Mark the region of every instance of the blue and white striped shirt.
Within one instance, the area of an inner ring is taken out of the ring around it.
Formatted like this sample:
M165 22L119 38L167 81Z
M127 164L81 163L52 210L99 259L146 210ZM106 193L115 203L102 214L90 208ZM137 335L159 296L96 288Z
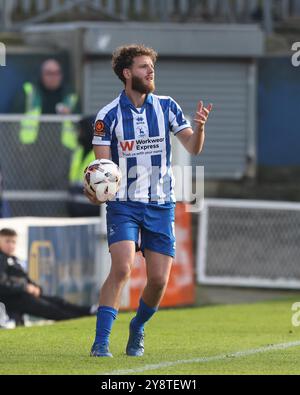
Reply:
M118 164L123 175L121 187L115 200L129 200L162 204L175 201L174 190L174 178L171 166L171 152L170 131L175 135L191 125L185 118L179 105L170 97L148 94L143 107L137 110L123 91L116 99L99 111L95 121L95 132L92 145L106 145L111 147L112 160Z

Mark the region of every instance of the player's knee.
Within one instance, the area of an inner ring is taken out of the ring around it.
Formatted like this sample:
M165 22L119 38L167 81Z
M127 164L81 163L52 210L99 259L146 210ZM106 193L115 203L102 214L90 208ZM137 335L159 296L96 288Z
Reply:
M131 267L130 263L122 263L122 265L120 265L114 270L113 275L115 282L120 283L121 283L128 280L130 276L131 272Z
M160 291L161 291L166 287L167 283L167 279L163 276L154 276L150 278L148 278L148 284L152 287L150 288L154 289L159 292Z

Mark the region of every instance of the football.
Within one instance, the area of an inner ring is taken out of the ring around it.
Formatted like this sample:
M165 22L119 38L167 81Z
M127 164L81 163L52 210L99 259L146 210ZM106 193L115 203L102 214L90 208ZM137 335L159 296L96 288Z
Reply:
M84 185L87 191L91 194L95 196L99 202L105 202L113 199L120 187L122 176L121 172L119 168L115 163L110 160L106 159L97 159L89 164L89 166L85 169L84 174Z

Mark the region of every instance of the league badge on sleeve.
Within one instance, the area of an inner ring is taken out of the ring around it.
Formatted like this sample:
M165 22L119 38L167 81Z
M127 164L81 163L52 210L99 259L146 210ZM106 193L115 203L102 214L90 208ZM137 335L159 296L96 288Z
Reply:
M100 137L104 137L105 135L105 126L103 121L99 120L98 119L95 123L94 128L94 136Z

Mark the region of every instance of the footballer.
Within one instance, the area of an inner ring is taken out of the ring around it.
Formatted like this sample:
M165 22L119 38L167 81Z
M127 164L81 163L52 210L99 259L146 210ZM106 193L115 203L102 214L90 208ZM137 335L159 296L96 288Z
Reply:
M107 202L107 235L111 259L111 267L110 272L101 290L96 326L96 335L91 351L91 357L112 357L109 347L109 339L113 324L118 314L122 289L130 277L134 262L137 246L142 251L146 262L147 282L140 299L138 309L129 326L129 336L126 348L126 355L136 357L144 355L144 326L157 311L167 285L175 252L174 215L175 210L174 181L171 166L171 149L170 134L175 135L189 153L196 155L201 152L205 137L205 125L212 108L212 103L205 107L200 100L194 121L195 125L193 129L175 100L168 96L155 96L155 66L158 55L154 50L143 45L132 44L117 48L112 57L112 66L115 73L124 85L124 89L118 97L99 111L95 120L93 144L96 159L110 159L120 167L123 176L120 189L112 201ZM92 202L97 203L96 199L85 191Z

